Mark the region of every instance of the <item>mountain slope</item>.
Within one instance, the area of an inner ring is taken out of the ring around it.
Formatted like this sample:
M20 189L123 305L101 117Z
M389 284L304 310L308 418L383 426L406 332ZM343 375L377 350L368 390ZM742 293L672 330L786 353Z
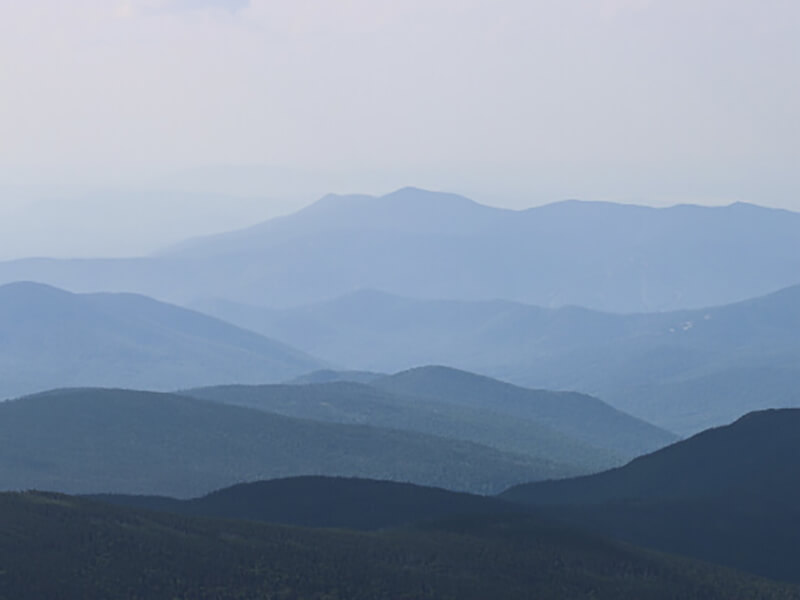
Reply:
M105 294L77 295L39 284L16 283L0 287L0 397L7 397L55 387L105 385L164 389L236 381L259 382L284 379L320 366L321 362L285 345L196 312L130 294Z
M474 442L504 451L527 455L541 465L549 465L549 478L559 478L594 472L622 464L629 455L611 451L605 446L590 446L543 423L502 414L486 406L456 406L450 403L397 394L367 385L349 382L299 385L220 386L190 390L182 393L198 398L264 410L289 416L328 422L359 424L424 433L440 437Z
M270 598L380 600L406 598L479 600L498 597L509 600L593 597L602 600L730 600L797 600L798 592L792 588L691 561L655 555L586 535L562 530L531 518L465 519L377 534L308 529L192 518L119 508L57 494L0 494L0 560L6 570L0 581L0 596L11 598L153 599Z
M796 549L800 543L800 534L795 526L800 516L800 459L800 409L782 409L748 414L731 425L710 430L605 473L568 480L517 486L502 494L501 498L536 506L562 519L634 542L673 552L679 552L777 578L800 582L800 561Z
M595 398L582 394L567 392L553 392L523 388L472 373L444 367L420 367L376 380L372 385L386 390L466 408L478 408L545 425L582 442L600 448L605 448L629 457L653 450L674 441L675 437L667 432L623 413Z
M505 453L477 444L388 429L310 421L169 394L120 390L87 389L53 391L0 404L0 485L7 490L39 488L74 493L101 493L106 492L171 495L178 497L195 496L239 482L302 475L320 474L388 479L489 494L515 483L549 476L551 466L518 454Z
M137 259L66 261L27 260L0 264L0 283L27 278L78 291L132 291L183 304L213 298L259 306L289 306L322 301L363 289L375 289L403 296L433 299L489 300L499 298L545 306L577 305L616 312L659 311L729 303L796 284L800 267L800 214L740 204L723 207L678 206L662 209L601 203L567 201L521 211L502 210L478 205L462 197L407 188L377 199L361 196L327 197L300 212L220 237L191 241L158 256Z

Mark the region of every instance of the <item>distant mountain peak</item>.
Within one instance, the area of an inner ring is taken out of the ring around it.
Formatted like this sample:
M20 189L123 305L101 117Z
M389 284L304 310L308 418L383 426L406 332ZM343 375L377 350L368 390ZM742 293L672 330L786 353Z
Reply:
M406 186L386 194L378 196L359 194L328 194L296 214L306 214L321 211L357 210L362 211L394 209L399 210L426 211L431 209L446 208L453 210L476 208L480 210L504 212L504 210L482 205L464 196L452 193L436 191L410 186Z

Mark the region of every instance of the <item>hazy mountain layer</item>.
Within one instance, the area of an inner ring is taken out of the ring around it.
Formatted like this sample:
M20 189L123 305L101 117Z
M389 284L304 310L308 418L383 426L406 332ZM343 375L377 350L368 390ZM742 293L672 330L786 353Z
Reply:
M398 430L304 420L170 394L120 390L88 389L48 392L0 404L0 484L5 490L44 489L74 493L123 493L195 496L239 482L303 475L333 475L395 480L480 493L494 493L517 482L548 477L553 473L552 463L471 443Z
M483 600L488 598L557 600L590 596L599 600L752 600L795 600L800 596L794 588L757 579L717 567L654 554L552 526L530 517L469 518L381 533L305 529L246 522L197 519L147 511L136 511L56 494L0 494L0 559L6 571L0 581L0 596L11 598L151 599L294 598L301 600L345 599L354 600L438 599Z
M321 301L366 288L412 297L486 300L501 298L544 306L576 305L617 312L668 310L721 304L740 300L798 283L800 268L800 214L742 204L714 208L686 206L659 209L637 206L568 201L522 211L492 209L458 196L406 188L380 198L361 196L329 196L294 214L225 235L189 241L158 256L139 259L66 261L28 260L0 264L0 283L22 279L41 281L76 291L133 291L182 304L213 298L260 306L289 306Z
M633 461L626 466L603 473L569 480L517 486L502 494L502 498L540 507L563 519L640 544L694 556L777 578L800 581L800 533L795 525L800 517L800 409L785 409L751 413L729 426L713 429Z
M199 313L135 295L123 294L77 295L39 284L17 283L0 287L0 399L56 387L79 386L138 387L148 389L164 389L225 382L260 382L285 379L318 367L324 363L288 346Z
M205 307L220 317L287 342L323 358L336 359L352 368L392 371L422 364L446 364L493 375L531 387L578 390L596 395L623 410L681 434L690 434L708 427L730 422L753 409L798 406L800 399L796 392L800 379L800 285L767 296L735 304L692 311L615 315L575 308L547 309L501 301L481 303L413 300L372 292L353 294L328 303L277 311L217 303Z

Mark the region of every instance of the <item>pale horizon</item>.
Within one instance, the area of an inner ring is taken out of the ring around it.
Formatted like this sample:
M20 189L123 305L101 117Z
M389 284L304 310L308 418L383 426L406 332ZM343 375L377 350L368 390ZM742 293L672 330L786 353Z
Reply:
M299 208L328 193L381 195L406 185L458 193L490 206L522 208L570 199L663 206L686 203L716 206L742 202L799 211L800 135L800 5L790 2L628 0L423 2L287 0L80 0L67 4L50 0L5 4L0 27L0 234L4 239L0 259L34 255L70 256L139 254L187 237L238 228Z

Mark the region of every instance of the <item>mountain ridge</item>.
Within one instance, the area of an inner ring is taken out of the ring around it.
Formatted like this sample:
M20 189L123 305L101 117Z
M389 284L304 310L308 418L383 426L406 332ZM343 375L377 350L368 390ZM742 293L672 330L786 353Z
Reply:
M660 209L586 203L553 204L522 211L494 209L454 195L409 188L378 198L355 196L356 208L348 209L347 197L330 197L321 205L257 225L254 229L224 234L223 252L215 248L216 241L186 243L179 255L162 255L130 260L24 261L0 264L0 282L18 279L42 281L78 291L133 291L180 304L216 297L240 303L277 307L314 303L363 288L373 288L396 294L428 299L455 298L472 301L500 298L551 307L576 305L619 313L702 307L733 302L795 284L800 267L800 214L761 207L679 207Z
M141 599L143 591L153 600L170 600L180 597L210 600L222 597L263 598L280 594L287 598L373 600L405 598L458 598L464 600L584 597L589 593L598 600L672 600L677 597L688 600L797 600L796 588L690 560L656 554L548 524L534 517L461 518L384 532L309 529L256 523L194 518L111 506L99 502L51 493L31 492L23 494L0 494L0 555L8 573L0 579L0 595L15 598ZM48 576L43 578L41 564L48 565Z
M201 497L184 500L162 497L110 495L94 495L87 498L117 505L195 516L258 521L308 527L343 528L370 530L404 526L425 521L456 517L520 513L526 510L514 504L488 497L399 482L337 477L313 476L302 476L291 478L243 483L211 492Z

